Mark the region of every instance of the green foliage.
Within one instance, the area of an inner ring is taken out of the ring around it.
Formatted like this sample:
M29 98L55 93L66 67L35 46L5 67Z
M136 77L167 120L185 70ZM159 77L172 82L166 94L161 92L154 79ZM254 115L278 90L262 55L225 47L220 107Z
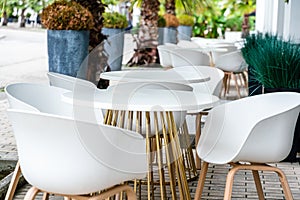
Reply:
M48 5L43 11L41 15L42 24L48 29L53 30L89 30L93 28L94 24L94 22L92 14L85 8L79 4L73 1L67 2L69 1L60 0Z
M239 15L240 16L234 16L227 19L226 20L225 25L227 29L230 29L230 31L241 31L242 29L243 17Z
M269 33L259 33L257 34L253 34L247 37L246 37L244 46L242 49L243 56L248 65L251 66L250 68L256 80L266 88L300 88L300 50L299 45L294 43L290 40L285 40L281 37L277 35L273 35Z
M164 17L160 15L158 19L158 27L166 27L166 21Z
M103 13L103 19L104 17L103 26L106 28L118 28L122 29L127 27L128 25L128 23L125 15L123 15L117 12L105 12L107 13Z
M179 24L185 26L193 26L194 24L194 17L190 15L184 14L182 15L180 15L178 16Z

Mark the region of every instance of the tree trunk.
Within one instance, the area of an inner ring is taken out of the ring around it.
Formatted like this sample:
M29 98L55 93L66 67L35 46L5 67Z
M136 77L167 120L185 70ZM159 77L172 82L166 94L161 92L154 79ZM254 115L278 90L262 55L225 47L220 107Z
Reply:
M3 13L3 21L2 26L7 26L8 23L7 14L5 10Z
M110 71L110 68L107 63L108 59L108 58L104 51L104 42L103 42L106 38L106 36L101 33L101 31L103 24L103 19L102 14L103 12L104 14L106 5L104 4L99 0L90 1L84 0L75 0L90 11L94 18L94 23L95 23L94 27L90 32L90 37L89 48L90 52L89 56L87 72L86 79L96 84L98 88L105 88L109 85L108 81L102 80L99 79L99 74L105 71Z
M135 49L135 52L133 56L128 63L129 66L155 63L157 60L157 52L156 48L158 44L158 16L159 6L160 4L158 0L143 0L141 8L141 12L140 27L138 34L138 36L136 39L137 45L137 49Z
M27 8L23 8L21 11L21 20L20 27L23 28L24 28L26 23L25 14L24 16L26 9Z
M169 14L176 15L175 10L175 0L166 0L165 9L166 9L166 13Z

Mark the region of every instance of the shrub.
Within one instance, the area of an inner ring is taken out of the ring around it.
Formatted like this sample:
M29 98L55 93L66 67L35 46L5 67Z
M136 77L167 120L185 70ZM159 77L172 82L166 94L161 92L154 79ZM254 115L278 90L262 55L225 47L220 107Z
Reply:
M171 14L166 14L165 13L164 18L166 22L166 27L177 27L179 26L179 22L176 16Z
M73 1L69 1L59 0L61 1L56 1L53 3L44 8L41 15L41 21L45 28L52 30L89 30L93 28L94 24L93 17L91 13L85 8L79 4Z
M166 21L164 17L163 16L159 16L158 23L158 27L166 27Z
M127 21L126 16L123 15L117 12L110 12L112 13L106 12L108 13L103 13L103 19L104 17L103 26L106 28L118 28L122 29L127 27L128 26L128 22Z
M179 15L178 20L179 20L179 24L185 26L193 26L194 24L194 17L186 14L182 14L184 15Z

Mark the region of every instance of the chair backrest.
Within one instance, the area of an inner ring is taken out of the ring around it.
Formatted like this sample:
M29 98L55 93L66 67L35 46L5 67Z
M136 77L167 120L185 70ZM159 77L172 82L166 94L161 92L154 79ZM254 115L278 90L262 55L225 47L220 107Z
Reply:
M210 60L209 56L205 53L201 52L202 51L195 49L181 48L179 49L174 49L171 55L172 62L172 66L175 67L189 66L204 65L210 65Z
M92 107L84 106L77 105L62 101L62 95L70 91L62 88L54 87L48 85L44 85L32 83L17 83L8 85L5 89L9 102L10 108L17 109L41 112L65 116L73 118L80 120L89 121L95 121L93 122L103 123L103 113L98 109ZM83 86L85 87L79 89L84 89L88 90L93 88ZM74 95L81 92L80 90L75 90ZM92 91L88 92L92 94Z
M217 59L215 63L215 67L216 67L223 70L224 71L236 72L240 72L244 71L247 67L247 65L244 59L240 50L229 53L227 53L221 56Z
M212 94L216 96L219 96L221 90L224 73L223 71L217 68L208 66L183 66L185 67L180 67L169 69L173 70L178 73L181 74L182 71L191 71L195 73L193 74L199 74L199 76L207 76L207 74L210 78L210 80L205 82L197 83L193 83L189 85L194 88L193 89L194 93L207 93Z
M47 75L49 79L50 85L53 86L63 88L67 90L73 91L76 84L79 84L83 86L94 88L97 86L91 82L83 79L77 78L75 78L71 76L66 75L53 72L48 72Z
M178 46L174 45L160 45L158 46L157 46L159 57L160 62L161 66L166 67L172 67L172 65L171 54L174 49L178 48Z
M8 115L12 125L17 145L20 164L22 173L27 181L32 185L40 189L50 193L71 194L86 194L105 189L114 185L137 178L144 178L147 170L147 160L145 140L142 136L137 133L114 127L84 122L49 114L9 109Z
M230 45L226 44L228 45L220 45L222 44L218 45L218 48L226 49L226 52L224 52L212 51L212 58L214 63L216 63L216 62L222 55L237 51L238 50L237 46L233 45L235 44ZM223 60L219 61L222 62L222 61Z
M197 148L197 152L200 158L210 163L222 164L230 162L243 161L261 163L278 162L284 159L290 152L292 145L295 127L300 108L300 94L291 92L280 92L278 93L273 93L258 95L237 100L214 107L210 112L206 120Z
M32 83L14 83L16 84L11 84L5 87L5 91L9 102L10 107L16 109L36 111L62 115L71 117L73 113L72 110L72 105L65 103L61 101L61 95L69 91L61 88L51 87L51 86Z
M191 41L185 40L179 40L177 44L178 47L185 48L198 48L201 47L197 44Z

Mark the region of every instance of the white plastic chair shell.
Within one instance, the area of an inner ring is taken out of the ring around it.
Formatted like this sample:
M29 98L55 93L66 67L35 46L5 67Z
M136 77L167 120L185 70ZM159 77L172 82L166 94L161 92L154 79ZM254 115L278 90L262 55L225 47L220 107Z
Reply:
M178 49L174 49L172 55L171 53L172 65L174 67L191 66L204 65L209 66L210 64L210 60L209 56L205 53L201 52L202 51L195 49L182 48Z
M197 148L197 152L200 158L209 163L222 164L239 161L244 161L258 163L267 163L278 162L284 159L288 154L291 149L295 126L300 109L300 94L289 92L282 92L278 93L273 93L254 96L241 99L214 107L210 112L206 120Z
M220 56L216 61L214 66L224 71L233 72L241 72L247 69L247 65L244 59L240 50L232 52L231 52Z
M161 66L166 67L172 67L172 65L171 54L174 49L175 49L179 47L175 45L160 45L158 46L157 47L159 56L160 64Z
M96 88L95 84L94 84L91 82L83 79L77 78L70 76L53 72L48 72L47 75L49 79L50 85L53 86L63 88L67 90L73 91L76 86L79 85L92 88Z
M8 85L5 89L6 94L9 102L10 108L40 112L70 117L80 120L97 122L98 123L103 123L103 115L101 110L91 107L77 105L73 105L62 101L62 95L70 91L68 90L57 87L53 87L48 85L44 85L32 83L16 83ZM91 90L98 89L96 88L84 87L79 89ZM75 90L75 92L80 92L80 90Z
M11 120L16 140L22 173L27 181L34 186L42 190L50 193L67 194L71 195L76 194L86 194L99 191L128 180L145 177L147 169L146 148L144 139L137 133L113 127L102 125L84 122L49 114L16 110L8 110L9 119Z

